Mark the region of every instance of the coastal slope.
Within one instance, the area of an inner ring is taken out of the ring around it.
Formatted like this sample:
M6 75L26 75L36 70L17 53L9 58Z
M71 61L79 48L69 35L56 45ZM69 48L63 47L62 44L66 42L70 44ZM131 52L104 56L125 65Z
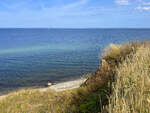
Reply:
M104 50L102 54L102 58L100 58L101 63L97 71L88 76L87 80L79 87L79 86L69 90L65 90L57 92L53 90L46 90L44 91L28 89L30 90L23 90L8 94L7 96L0 100L0 113L101 113L144 113L150 113L150 90L149 92L150 86L150 68L149 70L150 64L150 42L146 41L140 42L132 42L120 45L111 44L106 48Z

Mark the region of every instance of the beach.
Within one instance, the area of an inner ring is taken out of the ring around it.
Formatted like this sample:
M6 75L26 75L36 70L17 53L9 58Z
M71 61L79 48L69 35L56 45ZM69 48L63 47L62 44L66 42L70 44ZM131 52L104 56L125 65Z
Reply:
M78 79L69 81L63 82L58 83L45 88L35 88L30 90L36 90L44 92L44 91L53 90L57 92L68 90L69 90L80 87L80 85L84 83L87 79L85 78L82 78ZM7 94L5 94L0 96L0 99L3 99L4 98L11 93L11 92ZM19 92L17 91L13 91L13 93Z
M80 87L80 85L86 81L86 79L85 78L81 78L81 79L74 80L60 83L53 85L49 86L51 87L43 88L38 89L41 91L53 90L57 92L61 91L68 90Z

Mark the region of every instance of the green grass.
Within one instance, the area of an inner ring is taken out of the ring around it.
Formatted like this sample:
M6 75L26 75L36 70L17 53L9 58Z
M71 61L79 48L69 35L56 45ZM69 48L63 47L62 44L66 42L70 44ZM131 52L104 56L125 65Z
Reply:
M149 42L133 42L121 45L114 45L112 44L104 50L102 59L100 57L101 63L97 71L89 75L87 81L79 88L71 90L56 93L56 92L52 91L48 91L42 92L35 90L22 90L15 93L11 93L5 98L0 101L0 113L95 113L107 111L111 113L132 113L130 112L137 113L146 113L150 112L149 107L148 108L150 99L149 96L150 95L149 91L150 87L149 86L150 82L149 77L149 62L150 55ZM137 101L139 97L141 100Z

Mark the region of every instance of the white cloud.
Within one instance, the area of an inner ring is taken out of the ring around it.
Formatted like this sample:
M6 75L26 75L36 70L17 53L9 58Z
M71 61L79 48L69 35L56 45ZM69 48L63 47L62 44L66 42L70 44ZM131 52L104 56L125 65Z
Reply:
M150 5L150 2L143 2L143 5Z
M137 0L135 1L142 2L142 0L141 0Z
M62 7L67 9L69 8L72 8L84 5L89 1L87 0L79 0L79 1L68 4L67 4L64 6Z
M58 7L59 6L47 8L46 7L42 7L41 13L42 12L48 13L46 14L49 15L50 13L53 14L53 18L54 17L68 16L67 15L71 16L76 15L74 16L78 15L82 16L80 15L88 15L93 14L95 10L93 11L94 10L90 10L86 7L84 6L90 1L88 0L77 0L76 2L72 2ZM55 13L56 12L58 13Z
M129 5L129 0L115 0L116 4L121 5Z
M138 5L135 9L139 11L150 11L150 2L149 2L145 0L137 0L138 4Z
M145 11L150 11L150 6L148 7L143 6L142 8L142 6L138 6L137 8L136 6L136 10Z

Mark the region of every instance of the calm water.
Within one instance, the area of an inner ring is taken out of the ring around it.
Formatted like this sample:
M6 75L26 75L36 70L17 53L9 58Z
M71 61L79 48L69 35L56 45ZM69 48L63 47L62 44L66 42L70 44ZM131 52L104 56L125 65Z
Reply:
M126 42L133 40L150 40L150 29L0 29L0 91L17 88L23 87L40 86L44 86L48 81L57 82L79 77L84 74L94 72L97 68L99 64L99 58L101 50L110 43L114 43L118 44Z

